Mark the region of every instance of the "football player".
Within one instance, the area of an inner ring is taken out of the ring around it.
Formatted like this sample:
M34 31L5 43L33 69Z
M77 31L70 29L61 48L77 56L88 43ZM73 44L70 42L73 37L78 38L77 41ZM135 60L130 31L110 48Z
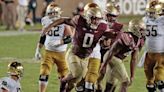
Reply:
M57 70L60 81L63 77L65 77L68 72L68 68L67 66L65 57L66 57L65 53L67 48L67 44L71 42L72 35L72 31L70 27L70 26L64 24L60 24L55 27L50 27L50 31L46 33L46 35L40 37L40 40L37 46L35 55L36 59L40 59L41 57L40 51L44 44L45 48L45 55L43 60L41 63L40 71L39 84L39 92L46 92L46 88L47 86L50 73L55 63L57 67ZM42 21L43 29L61 17L61 13L62 13L61 9L58 5L53 2L49 4L46 10L46 16L42 18ZM65 88L65 84L67 83L63 83L61 80L60 82L60 92L63 92Z
M105 53L106 53L107 50L109 50L110 46L119 32L120 32L123 27L123 25L116 20L119 15L119 10L117 6L114 2L108 2L106 6L106 12L105 10L106 15L106 19L108 23L109 28L109 32L112 32L113 35L108 35L108 32L107 32L105 37L104 40L99 41L101 42L102 49L101 47L101 62L103 62L103 58ZM115 82L113 81L107 81L106 85L105 92L114 92L115 88ZM102 92L101 82L105 74L105 71L103 74L101 73L98 79L97 83L97 87L96 92ZM107 75L109 75L107 78L109 78L110 75L109 72ZM106 79L108 80L110 79L108 79Z
M157 4L157 0L151 0L147 3L146 8L146 10L145 8L146 13L144 17L143 16L143 21L144 21L146 25L155 25L156 16L155 11L155 5ZM144 48L144 53L140 56L142 56L138 64L139 68L140 67L144 66L144 64L146 53L146 51L147 53L146 48ZM146 35L145 33L144 35Z
M163 0L160 0L156 1L152 1L152 3L158 3L154 6L152 6L156 11L157 16L155 20L153 21L147 21L146 24L146 31L147 29L146 38L146 47L147 51L144 64L144 69L147 80L147 85L146 85L148 92L156 92L157 87L158 88L160 92L164 92L164 45L163 47L164 41L164 30L163 32L164 26L164 2Z
M93 7L86 10L84 8L84 14L83 16L79 15L75 16L72 18L62 18L51 24L50 23L50 27L53 26L55 26L59 24L64 23L71 25L76 28L75 34L73 38L73 45L71 49L70 49L68 53L68 57L70 72L67 77L64 78L63 81L66 81L70 83L76 83L80 81L86 74L87 69L88 65L88 60L90 55L93 51L94 46L95 47L99 40L107 29L107 24L99 21L101 20L103 16L101 11L100 9L96 7ZM85 91L82 92L92 92L93 90L94 89L89 89L85 88ZM51 30L48 28L46 28L43 33L44 34Z
M145 29L144 24L144 23L139 20L135 19L134 19L129 22L129 27L127 31L125 32L120 32L117 36L115 40L108 51L106 53L104 56L104 60L101 66L100 71L100 72L104 73L106 70L106 66L109 65L111 70L106 72L109 73L111 78L110 77L110 82L112 82L116 80L119 80L121 82L120 91L121 92L127 92L127 90L128 86L132 84L134 77L134 72L138 56L139 49L141 42L140 38L142 37L141 32L141 31ZM130 51L131 55L130 70L130 79L127 72L123 63L122 63L124 58L129 54ZM108 92L110 91L106 91L104 92Z
M10 77L4 77L0 79L0 92L21 92L21 88L20 79L22 78L24 69L21 63L17 62L18 61L14 61L10 63L9 62L8 68L8 72L7 72L9 76Z
M101 57L100 50L100 45L98 42L95 47L89 57L88 64L88 68L85 78L84 82L85 81L83 88L84 86L83 90L77 91L79 92L83 92L85 87L85 90L93 90L97 80L99 74L97 73L99 73L100 61ZM84 9L85 11L90 8L100 8L97 4L93 3L87 3L89 4L85 5ZM106 22L103 20L100 21L103 22L103 21Z

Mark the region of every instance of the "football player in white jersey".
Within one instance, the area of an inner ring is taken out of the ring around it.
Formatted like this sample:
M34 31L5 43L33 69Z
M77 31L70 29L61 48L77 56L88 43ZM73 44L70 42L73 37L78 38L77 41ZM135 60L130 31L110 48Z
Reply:
M145 8L146 13L144 17L143 18L143 22L144 20L145 24L149 26L150 25L156 25L155 21L156 21L155 7L155 6L157 3L158 2L154 0L150 0L147 4L146 9ZM147 52L145 47L144 49L143 47L144 53L140 56L142 56L140 59L139 64L138 62L138 67L142 67L144 64L146 53ZM149 35L149 33L147 33L145 34ZM148 32L148 30L146 31Z
M160 92L164 92L164 30L164 2L160 2L162 1L160 0L156 1L152 1L158 4L154 5L156 6L152 6L156 11L157 16L156 20L152 23L151 21L147 21L146 24L147 28L146 39L146 47L147 51L144 64L144 69L147 80L147 85L146 85L148 92L156 92L157 87L158 88Z
M12 62L8 65L8 71L9 77L4 77L0 79L0 92L21 92L21 88L20 79L23 75L23 68L22 64L16 61Z
M65 54L67 48L67 44L71 42L72 32L70 26L63 24L61 24L56 27L52 27L51 30L52 31L47 32L46 35L42 35L36 49L35 57L36 59L40 59L41 57L40 51L44 44L45 48L45 55L43 60L41 63L40 71L39 84L39 92L46 92L46 88L48 83L48 79L51 71L55 63L57 67L57 70L60 81L60 92L63 92L65 87L65 84L67 83L61 82L61 80L64 76L65 77L68 72L68 68L66 63ZM60 16L62 12L60 7L54 2L53 2L49 4L46 11L46 16L42 18L42 21L43 29L53 22L54 21L60 18L62 16Z

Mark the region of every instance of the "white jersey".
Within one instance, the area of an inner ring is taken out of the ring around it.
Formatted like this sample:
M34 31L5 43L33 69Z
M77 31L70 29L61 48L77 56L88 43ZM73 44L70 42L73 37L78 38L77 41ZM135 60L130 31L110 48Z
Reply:
M89 57L92 58L94 58L101 59L100 46L100 45L101 44L97 43Z
M146 24L146 30L147 28L146 32L147 30L146 35L146 43L147 51L149 52L160 53L164 52L164 17L161 17L155 20L152 20L148 18L144 18L146 19L144 20Z
M52 26L51 31L49 31L46 35L46 39L44 45L45 45L45 49L50 51L54 51L61 52L66 51L67 45L68 44L64 44L56 47L56 46L49 45L50 42L61 41L59 40L63 39L64 35L65 24L61 24L61 25L56 26L58 27L53 27ZM46 16L44 17L43 17L41 22L44 28L45 27L46 27L52 23L53 23L53 20L51 19L47 16Z
M10 92L21 92L21 86L19 80L17 81L13 79L10 77L3 77L5 78L1 78L0 81L0 92L2 92L2 88L8 90Z

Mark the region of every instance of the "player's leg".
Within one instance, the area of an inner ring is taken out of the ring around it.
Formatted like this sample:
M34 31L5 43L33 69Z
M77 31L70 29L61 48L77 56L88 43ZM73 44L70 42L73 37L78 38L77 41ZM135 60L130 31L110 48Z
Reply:
M71 85L69 85L68 84L66 91L67 89L68 91L68 88L73 88L72 87L72 85L72 84L80 82L83 77L84 79L84 77L86 74L88 62L88 58L82 59L81 59L77 56L73 54L71 50L68 51L67 61L68 59L68 64L69 72L65 78L63 78L63 81L69 82L67 83ZM70 92L71 89L69 89L69 90ZM71 87L69 87L70 86L71 86Z
M65 56L65 52L55 52L53 55L53 56L55 60L55 62L57 66L58 75L60 80L60 92L64 92L66 84L66 82L62 81L62 77L63 78L67 75L68 71L68 68L66 62Z
M163 54L161 53L160 53L155 57L157 61L156 60L157 63L155 69L156 69L155 72L156 70L155 75L155 79L157 86L160 91L160 92L164 92L164 52Z
M110 65L113 70L111 74L111 75L113 78L117 78L121 83L120 90L120 92L127 92L128 85L130 82L129 77L123 62L122 60L116 57L112 57L112 63L111 61ZM113 85L114 85L114 81L113 81ZM108 83L112 83L112 82L108 82Z
M90 58L89 61L88 65L88 69L85 80L85 92L90 92L94 91L94 84L96 83L99 73L98 75L100 64L100 59L94 58Z
M46 92L47 85L48 83L48 79L54 63L52 60L51 52L50 51L46 51L45 54L45 56L42 62L41 63L40 71L39 84L39 92Z
M102 81L105 75L105 73L100 73L98 79L97 78L96 88L96 92L102 92Z
M156 90L156 86L154 82L155 78L154 74L154 70L155 62L153 58L155 57L151 54L149 53L147 53L146 56L144 66L144 70L147 80L146 89L147 87L148 92L155 92Z
M114 65L112 63L110 65L109 63L107 68L106 75L106 84L104 92L114 92L116 87L116 85L118 81L116 77L112 75L116 72L113 71L116 71L114 67L113 69Z
M100 73L97 80L96 87L96 92L102 92L102 81L104 78L106 72L102 73L101 71ZM103 58L105 54L108 49L104 49L102 47L100 51L101 55L101 61L100 66L103 61ZM108 68L109 68L109 67L108 66Z

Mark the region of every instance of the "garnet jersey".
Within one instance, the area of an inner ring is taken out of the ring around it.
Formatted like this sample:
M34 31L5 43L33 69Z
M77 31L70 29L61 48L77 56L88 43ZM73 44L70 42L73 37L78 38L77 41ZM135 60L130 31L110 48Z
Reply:
M161 17L157 18L158 19L151 21L153 20L148 19L145 21L146 25L146 31L147 29L146 38L146 42L147 50L148 52L152 52L159 53L164 52L164 45L163 47L164 41L164 30L163 32L164 28L164 17Z
M65 24L60 24L62 25L58 25L57 27L53 27L52 26L51 31L49 31L46 35L46 39L44 45L45 45L45 49L51 51L55 51L59 52L66 51L67 45L68 44L64 44L56 47L56 46L49 45L49 43L54 41L54 42L58 40L59 42L62 38L63 40L64 34ZM43 17L41 22L44 28L45 27L46 27L51 24L54 20L49 18L50 17L47 16Z
M0 81L0 92L2 92L2 89L4 89L8 91L9 92L21 92L21 86L19 81L20 80L16 81L10 77L3 77L5 78L1 78Z
M76 27L75 36L74 34L73 43L73 53L79 57L82 58L88 57L92 52L94 47L95 47L97 43L102 36L106 30L107 28L107 24L105 23L100 22L100 23L97 28L98 29L91 29L88 25L85 19L81 16L75 16L72 20L74 23Z
M110 28L109 27L108 31L105 32L103 36L106 38L104 39L112 39L112 44L114 41L114 40L119 32L122 30L123 26L121 23L115 22L114 22ZM104 47L101 47L101 51L100 49L101 53L101 62L103 62L103 57L106 52L108 49L104 49ZM102 40L101 42L103 42Z
M134 38L130 33L120 32L117 37L116 39L121 46L121 49L115 56L121 59L123 59L128 55L129 55L130 52L134 50L139 49L139 46L141 46L141 40L140 39L136 40Z
M114 40L119 32L122 30L123 26L121 23L115 22L114 22L111 27L109 27L108 31L105 32L103 36L106 36L104 37L110 39Z

